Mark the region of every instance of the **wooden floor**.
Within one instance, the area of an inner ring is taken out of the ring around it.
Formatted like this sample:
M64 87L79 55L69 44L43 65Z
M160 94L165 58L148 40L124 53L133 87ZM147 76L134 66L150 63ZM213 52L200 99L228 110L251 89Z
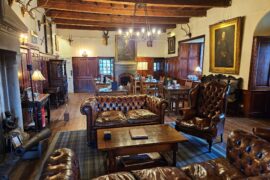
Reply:
M69 94L69 100L67 106L63 105L57 109L51 110L51 126L52 133L51 140L55 134L60 131L64 131L85 130L86 128L86 117L80 113L80 106L83 101L92 95L81 93L76 94ZM235 129L242 129L246 131L251 132L253 127L270 127L270 119L254 119L238 117L226 117L225 127L224 140L226 141L229 132ZM12 179L32 179L33 168L39 168L39 161L25 161L20 163L20 164L12 174ZM176 116L170 115L165 116L165 122L171 122L176 120ZM65 122L64 119L64 112L66 111L66 107L70 115L69 121Z

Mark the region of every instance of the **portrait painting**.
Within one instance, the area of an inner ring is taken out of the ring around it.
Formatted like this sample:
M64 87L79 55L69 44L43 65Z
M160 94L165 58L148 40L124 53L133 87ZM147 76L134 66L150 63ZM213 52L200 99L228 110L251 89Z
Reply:
M117 61L135 61L136 55L136 42L133 40L126 39L122 36L116 35L116 56L115 56Z
M173 37L168 37L168 54L174 54L175 52L175 43L176 39L175 41L175 36L171 36Z
M210 72L219 73L235 74L239 74L240 61L241 39L241 25L242 19L243 18L240 17L225 21L224 22L213 25L210 26Z

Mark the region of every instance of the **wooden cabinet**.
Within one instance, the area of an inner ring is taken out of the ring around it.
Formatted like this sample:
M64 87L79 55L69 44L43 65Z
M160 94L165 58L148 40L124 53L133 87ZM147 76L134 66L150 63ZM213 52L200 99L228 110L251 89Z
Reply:
M65 60L51 59L47 62L47 69L49 84L50 87L59 87L60 89L59 96L59 100L61 104L65 103L68 99L68 86L66 70L66 62Z
M245 90L243 94L244 96L244 113L246 117L270 117L270 92L268 91L263 91L255 90L251 91Z

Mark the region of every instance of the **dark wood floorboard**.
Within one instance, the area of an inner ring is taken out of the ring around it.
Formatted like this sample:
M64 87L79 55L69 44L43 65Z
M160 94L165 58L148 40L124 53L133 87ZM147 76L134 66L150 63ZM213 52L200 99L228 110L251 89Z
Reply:
M80 106L83 101L87 98L93 96L85 93L80 93L76 94L69 94L68 109L69 114L70 112L70 118L68 122L64 122L64 113L67 106L63 105L57 109L51 110L51 125L52 135L50 139L52 139L57 132L62 131L69 131L86 129L86 118L80 112ZM239 117L226 117L224 137L225 142L226 142L229 132L235 129L242 129L246 131L251 132L253 127L270 127L270 119L254 119ZM34 161L22 161L12 173L11 179L33 179L33 174L36 168L40 168L40 160L36 160ZM170 115L165 118L165 122L171 122L176 120L176 116Z

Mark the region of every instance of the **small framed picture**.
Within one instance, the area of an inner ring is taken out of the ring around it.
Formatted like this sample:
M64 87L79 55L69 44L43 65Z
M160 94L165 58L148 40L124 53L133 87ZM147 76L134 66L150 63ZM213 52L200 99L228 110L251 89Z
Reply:
M19 135L15 135L11 137L11 141L14 148L20 147L22 145L22 141L20 136Z
M175 45L176 41L175 43L176 39L175 36L171 36L173 37L168 37L168 54L174 54L175 52Z

